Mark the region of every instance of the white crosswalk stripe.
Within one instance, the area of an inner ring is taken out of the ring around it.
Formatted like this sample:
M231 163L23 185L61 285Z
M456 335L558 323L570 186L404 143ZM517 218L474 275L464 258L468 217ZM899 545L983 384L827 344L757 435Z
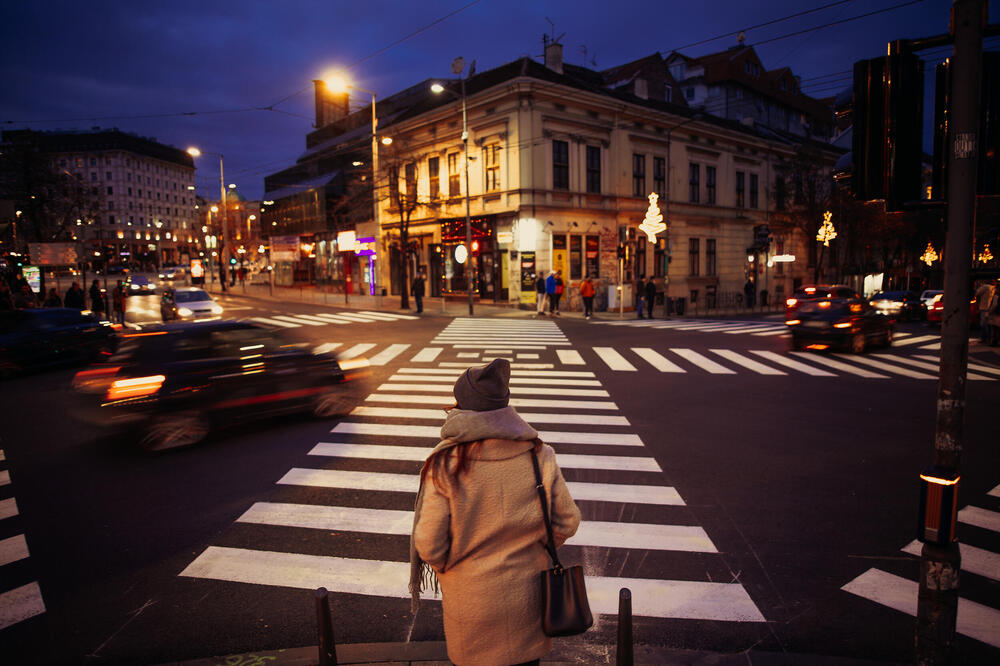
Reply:
M635 366L630 363L620 354L612 348L608 347L594 347L593 350L608 366L612 370L636 371Z
M6 589L11 581L0 577L3 588L0 592L0 630L45 613L46 609L38 582L33 581L12 589ZM18 528L16 522L19 512L16 500L13 496L0 500L0 520L6 533L12 535L0 540L0 568L23 561L31 557L25 534L14 533ZM11 481L9 470L3 468L0 472L0 486L10 485ZM4 451L0 448L0 462L7 463Z
M676 364L669 360L650 348L639 348L633 347L632 350L634 352L644 360L661 372L683 373L686 371Z
M754 360L743 356L731 350L721 349L711 349L712 352L732 362L742 366L759 374L768 375L786 375L787 373L770 367Z
M569 489L585 518L567 547L583 549L590 603L594 613L617 613L618 590L627 585L634 593L633 615L646 618L760 623L766 620L740 582L708 583L702 575L693 580L667 580L624 577L618 565L609 570L604 563L608 548L645 555L657 551L673 553L675 557L720 558L720 553L704 528L686 519L661 523L628 518L638 506L673 507L671 511L689 511L676 489L663 483L663 471L602 386L582 354L566 341L554 322L539 322L543 326L506 326L503 320L467 320L449 329L462 343L441 335L397 369L347 416L332 425L330 441L315 443L308 452L315 464L291 468L276 481L283 490L280 501L251 503L237 520L243 530L314 530L324 534L359 534L367 541L405 537L412 529L413 515L409 507L420 483L419 467L438 440L455 381L468 365L500 353L517 354L510 381L511 403L528 423L554 426L553 430L539 430L539 438L554 446ZM406 598L409 563L391 559L357 559L334 552L318 555L301 552L296 538L283 550L208 545L180 574L186 577L305 589L323 586L334 593L390 598ZM596 349L593 361L636 369L625 352L666 371L680 366L648 347L628 352L611 349L602 358ZM371 498L371 502L342 507L337 500L315 502L315 489L325 489L329 498L346 494ZM516 345L481 339L479 334L498 330L518 341ZM481 350L469 362L457 362L453 359L471 349ZM525 358L523 346L538 347ZM545 339L535 335L540 332L557 333ZM373 358L390 350L383 344ZM410 496L401 507L399 493Z
M251 320L260 323L273 326L277 326L283 328L296 328L303 325L299 323L292 323L275 319L263 317L252 317Z
M373 356L369 360L371 365L378 366L385 365L411 346L408 344L393 344L384 350Z
M320 321L316 321L306 318L300 317L296 317L289 315L273 315L273 319L284 321L301 325L314 326L323 326L327 324Z
M749 350L753 353L773 362L788 368L813 376L821 376L832 377L837 375L785 357L780 354L766 350Z
M375 347L376 345L372 343L359 343L344 351L339 354L340 358L347 359L351 359L359 357L369 350Z
M672 348L670 351L708 372L714 374L735 374L734 371L717 363L693 350L682 348Z

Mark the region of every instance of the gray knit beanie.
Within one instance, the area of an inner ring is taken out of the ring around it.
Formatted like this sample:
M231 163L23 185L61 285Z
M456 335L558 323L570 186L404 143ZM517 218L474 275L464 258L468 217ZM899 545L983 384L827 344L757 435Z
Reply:
M460 376L454 387L454 394L459 409L477 411L489 411L503 408L508 405L510 394L509 388L510 364L508 360L497 358L486 366L470 368Z

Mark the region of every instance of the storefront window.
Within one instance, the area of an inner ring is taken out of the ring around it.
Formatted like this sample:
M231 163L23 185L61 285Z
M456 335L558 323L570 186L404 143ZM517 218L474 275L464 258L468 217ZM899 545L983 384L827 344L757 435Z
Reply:
M574 235L570 237L570 273L569 278L572 280L578 280L583 278L583 237L579 235Z
M586 265L585 274L594 279L599 278L599 268L600 264L599 257L599 236L595 235L588 235L586 238L586 256L585 254Z

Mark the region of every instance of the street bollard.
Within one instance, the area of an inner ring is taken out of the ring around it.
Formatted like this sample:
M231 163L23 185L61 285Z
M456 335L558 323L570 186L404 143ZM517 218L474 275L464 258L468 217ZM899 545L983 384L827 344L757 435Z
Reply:
M319 639L318 648L319 666L337 666L337 660L335 642L330 609L328 592L326 588L320 586L314 593L317 616L318 635Z
M619 595L618 630L617 635L616 666L632 666L634 662L633 657L632 605L631 591L627 588L621 588Z

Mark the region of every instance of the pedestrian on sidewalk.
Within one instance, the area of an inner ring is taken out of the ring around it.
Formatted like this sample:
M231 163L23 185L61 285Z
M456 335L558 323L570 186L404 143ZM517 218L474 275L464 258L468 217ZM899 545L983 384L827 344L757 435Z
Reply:
M32 309L38 307L38 303L37 298L34 292L28 284L21 285L20 293L15 294L13 302L15 309Z
M95 314L102 315L105 311L105 306L103 293L98 279L94 279L89 290L89 294L91 301L91 309Z
M440 584L445 635L449 659L457 665L504 666L536 663L551 650L551 639L542 633L540 572L549 566L545 548L546 532L534 480L532 456L536 456L551 508L554 546L558 547L577 531L581 514L569 493L551 447L540 442L537 432L509 406L510 363L498 358L488 365L469 369L455 383L456 406L447 412L439 443L424 462L415 508L410 551L411 574L409 585L413 612L418 611L420 592ZM499 506L495 498L503 496L504 502Z
M539 273L537 276L535 284L536 292L536 306L537 310L536 315L545 315L545 310L547 298L546 287L546 279L543 274Z
M121 280L118 280L113 294L114 322L124 325L125 321L126 301L126 289Z
M748 279L744 286L745 301L747 309L752 309L755 305L755 286L752 280L748 278Z
M550 315L556 314L556 300L555 296L556 288L556 270L551 270L545 280L545 287L548 304L548 311Z
M86 309L86 302L85 295L78 282L74 281L69 289L68 289L64 298L64 307L82 310Z
M645 287L645 294L647 318L652 319L652 315L656 294L656 284L653 278L651 276L647 281Z
M62 300L53 286L49 291L45 300L43 303L43 307L50 308L62 308Z
M591 319L593 312L593 302L596 291L588 273L584 278L580 285L580 292L583 302L585 319Z
M636 288L636 299L635 308L638 319L643 319L646 300L646 276L642 274Z
M416 314L421 314L423 311L423 298L425 294L425 279L422 271L418 271L411 284L411 294L414 298L416 306Z
M561 271L557 270L555 272L555 287L553 303L554 315L560 315L559 307L561 298L565 290L565 286L561 275Z

